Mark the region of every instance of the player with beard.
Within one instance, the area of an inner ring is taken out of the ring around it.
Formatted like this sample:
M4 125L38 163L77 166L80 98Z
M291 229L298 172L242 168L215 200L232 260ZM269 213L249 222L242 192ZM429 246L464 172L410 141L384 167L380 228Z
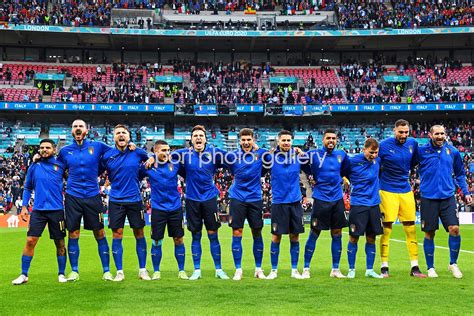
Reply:
M450 254L450 261L448 269L454 277L458 279L464 277L457 264L457 260L459 255L461 244L461 239L459 225L459 218L455 198L456 184L461 189L467 204L472 204L472 197L466 182L466 176L462 159L458 150L446 142L446 135L445 128L440 125L433 125L430 130L429 135L431 139L429 143L418 148L418 153L417 157L419 164L421 204L420 208L421 216L421 228L425 233L425 237L423 246L428 269L428 277L437 278L438 276L434 266L434 255L435 249L434 238L440 219L445 229L449 233L448 242Z
M388 265L389 251L389 245L392 228L393 223L398 219L402 223L406 238L406 242L411 263L411 270L410 275L419 278L424 278L427 276L420 272L418 264L418 243L417 243L415 222L416 218L416 208L414 196L409 181L410 171L416 163L416 156L418 148L418 144L415 139L409 137L409 124L406 120L400 119L395 122L394 130L394 136L384 140L380 144L379 156L381 160L380 193L381 202L380 207L383 219L384 233L381 237L380 242L380 249L382 265L381 268L381 274L385 277L389 277L389 269Z
M272 239L270 248L272 269L267 278L271 280L278 278L278 264L282 235L289 235L290 242L291 272L291 278L298 279L303 279L297 269L299 254L299 234L304 233L304 226L303 209L301 205L302 196L300 188L300 172L303 171L308 174L310 171L306 164L301 160L307 160L307 156L304 154L300 157L299 152L292 147L293 136L291 132L286 130L281 130L278 135L278 146L275 151L264 156L264 167L269 169L271 173L272 201L271 211Z
M28 282L28 275L30 264L33 258L35 248L39 240L46 225L48 226L50 238L54 240L56 248L58 267L58 280L61 284L68 281L64 275L66 263L66 252L64 239L65 235L64 210L63 198L62 194L63 190L63 185L64 165L57 160L54 156L56 149L55 143L49 139L43 139L40 143L40 149L41 161L32 164L29 168L27 173L24 187L22 208L20 216L25 222L28 215L27 208L29 204L33 191L35 195L33 209L30 219L27 235L27 241L23 251L22 260L22 272L20 276L11 282L14 285L20 285Z
M78 119L73 122L71 132L74 140L72 144L66 146L61 149L58 156L58 160L64 164L68 174L67 185L65 199L65 209L66 227L68 231L68 251L69 259L72 270L68 277L68 281L75 281L79 280L79 272L78 267L80 250L79 243L81 221L83 218L85 230L92 230L98 244L98 250L102 265L103 271L103 280L112 281L113 277L110 271L109 263L110 259L109 254L109 249L104 230L102 209L103 207L98 184L99 164L102 156L112 148L100 142L90 141L86 138L88 131L85 121ZM35 154L34 162L42 158ZM129 144L131 150L135 149L134 144Z
M112 252L117 271L114 281L124 281L123 262L123 248L122 243L125 220L127 218L130 226L133 230L136 241L136 248L139 264L139 270L138 277L143 280L151 280L146 269L147 248L144 233L145 220L139 181L139 172L141 164L148 160L148 154L142 149L138 148L132 151L128 147L130 140L130 130L124 125L120 124L115 126L113 131L114 137L115 147L104 154L102 158L102 163L107 171L109 181L111 182L111 189L109 195L109 203L108 207L109 221L109 228L113 230ZM150 162L154 162L154 158L150 158Z
M255 143L254 134L252 130L248 128L244 128L239 132L240 148L230 153L227 157L226 164L234 177L233 183L229 190L230 204L230 211L229 226L233 229L232 246L232 252L236 269L233 280L241 280L243 275L241 264L242 258L242 236L245 220L247 220L252 232L254 242L253 247L256 268L254 276L260 279L265 279L264 273L261 267L264 247L263 240L261 234L263 226L263 207L261 183L262 165L262 157L267 151L263 149L258 149Z
M205 225L210 243L210 248L216 270L215 274L216 278L223 279L230 279L222 269L221 262L221 247L218 238L218 230L221 225L218 213L218 208L217 197L219 192L214 182L214 176L217 169L224 166L224 157L226 152L217 148L207 144L206 129L201 124L193 127L191 134L191 139L192 147L178 150L172 153L172 160L179 160L184 169L186 185L186 210L187 228L192 234L192 240L191 249L194 265L194 271L189 280L196 280L201 278L201 258L202 252L201 243L203 222Z
M342 229L347 226L347 221L345 215L345 208L342 189L343 182L342 177L346 175L350 169L350 161L345 151L336 148L337 142L337 132L333 129L326 129L323 135L323 148L309 151L308 153L310 161L311 173L316 183L313 189L313 196L314 202L311 217L311 228L305 248L303 278L310 278L310 263L316 246L316 242L319 237L322 230L330 230L332 240L331 244L332 262L332 269L330 273L330 277L339 278L346 278L341 272L339 266L342 249Z

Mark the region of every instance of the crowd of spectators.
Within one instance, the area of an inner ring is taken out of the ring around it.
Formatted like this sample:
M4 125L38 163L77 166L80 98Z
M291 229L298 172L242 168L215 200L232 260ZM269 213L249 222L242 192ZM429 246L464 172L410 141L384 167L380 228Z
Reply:
M338 21L338 26L343 29L360 28L366 29L387 28L407 28L449 26L469 26L473 24L473 14L474 6L471 1L465 0L434 1L424 0L414 2L410 1L397 1L393 0L388 5L383 1L364 1L344 0L340 1L310 0L220 0L216 1L204 0L100 0L94 1L86 0L63 1L58 4L45 0L4 0L0 6L0 21L15 24L59 25L79 27L80 26L104 26L127 27L131 24L137 25L141 28L153 28L151 19L138 19L131 21L127 18L117 18L111 22L111 9L146 9L150 10L165 9L173 10L179 14L199 14L203 11L213 11L216 15L219 10L230 14L235 11L241 11L253 13L257 11L273 11L280 10L282 15L311 14L317 10L335 11Z
M338 20L339 27L343 29L372 29L395 28L404 28L464 26L469 26L473 24L473 16L474 6L472 1L459 1L455 0L441 1L422 0L420 1L398 1L392 0L390 4L386 4L385 1L365 1L343 0L336 4L335 10Z

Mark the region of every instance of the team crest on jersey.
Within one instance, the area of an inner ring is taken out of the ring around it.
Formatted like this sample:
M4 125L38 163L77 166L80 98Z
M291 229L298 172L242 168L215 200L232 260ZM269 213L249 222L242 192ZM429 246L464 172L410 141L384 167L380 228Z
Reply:
M411 145L410 144L409 149L410 154L413 154L413 146Z
M449 154L450 156L451 152L449 148L446 148L446 152L448 156Z
M423 219L421 222L421 227L423 230L425 226L425 222Z
M277 223L273 223L272 225L272 229L275 233L277 231L278 225Z
M355 224L351 224L350 227L351 232L354 233L356 230L356 225Z
M93 155L94 153L94 147L90 146L89 148L88 146L88 151L90 155Z
M313 219L312 223L312 227L316 227L318 222L318 220L317 219Z
M337 159L339 163L342 163L342 156L341 155L337 155Z
M233 224L232 223L232 216L229 216L229 225Z
M254 160L257 161L259 159L259 155L258 154L255 154L254 158L255 156Z
M169 171L173 171L174 167L172 163L171 163L168 165Z
M55 164L53 166L54 171L58 171L59 170L59 166Z

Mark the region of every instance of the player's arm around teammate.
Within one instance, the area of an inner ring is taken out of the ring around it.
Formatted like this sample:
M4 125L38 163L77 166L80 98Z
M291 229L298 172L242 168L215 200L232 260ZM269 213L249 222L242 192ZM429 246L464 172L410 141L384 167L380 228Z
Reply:
M366 238L365 250L366 256L366 269L365 276L373 278L382 278L384 277L374 272L373 267L375 259L376 249L375 241L377 235L381 235L383 231L381 215L379 207L380 202L379 189L379 178L380 164L377 157L379 149L379 144L375 139L370 138L365 141L363 152L350 159L351 163L350 173L349 177L352 185L351 196L351 206L349 214L349 240L347 248L347 252L349 267L348 278L355 278L356 271L355 266L359 237L365 234Z
M33 258L36 245L43 232L46 225L48 225L49 234L51 239L53 239L56 246L56 250L58 266L58 281L62 283L67 282L65 275L66 257L66 251L64 239L65 235L65 230L64 209L62 192L63 188L63 183L64 165L57 160L54 156L56 149L54 141L47 139L43 139L40 143L40 151L41 159L31 165L28 170L24 188L22 210L20 216L25 222L28 215L27 207L33 191L35 194L35 199L29 225L26 244L23 250L22 261L22 271L20 276L11 282L14 285L20 285L28 282L28 275L30 264Z
M414 195L409 182L410 171L416 163L416 156L418 148L418 143L414 139L409 137L409 123L405 120L401 119L396 121L393 131L394 136L384 140L380 144L379 156L381 160L380 193L381 201L380 208L383 218L384 234L380 237L381 272L384 277L389 277L389 253L390 239L393 223L398 219L402 223L406 238L406 244L408 249L411 267L410 275L419 278L424 278L427 276L422 274L418 265L418 244L416 236L416 228L415 224L416 216L416 207Z
M266 279L275 279L278 275L278 266L280 247L282 236L288 234L290 239L291 273L291 277L297 279L302 279L301 275L297 270L300 246L299 243L299 235L304 232L304 225L303 210L301 205L300 176L302 165L299 157L292 147L293 136L292 133L286 130L282 130L278 135L278 149L269 156L266 154L265 161L266 167L270 167L271 173L272 198L271 215L271 231L272 235L270 251L272 270Z
M192 240L191 249L194 266L194 271L189 280L196 280L201 278L201 261L202 251L201 244L203 223L205 225L210 243L210 248L216 271L215 276L220 279L230 279L222 269L221 260L221 248L218 237L218 230L221 224L219 219L217 197L219 192L214 182L214 176L217 168L223 166L224 151L207 144L206 131L204 126L198 125L192 128L191 135L192 147L181 149L171 154L173 158L179 159L184 168L186 187L186 199L185 204L187 224L187 228L192 234Z
M341 278L346 278L340 271L339 266L342 249L342 229L347 226L342 188L342 176L345 176L350 167L350 162L346 153L342 150L336 149L337 143L337 132L333 129L327 129L323 135L323 148L308 152L310 162L311 172L316 183L313 189L313 196L314 202L311 217L311 229L305 247L303 278L310 278L310 265L316 246L316 242L319 237L322 230L330 230L331 236L331 240L332 268L330 273L330 277Z
M247 220L252 232L253 240L253 251L255 262L255 270L254 277L261 279L266 279L262 269L262 265L264 246L263 239L261 234L263 226L263 205L261 187L262 159L266 152L266 150L256 148L253 131L248 128L244 128L239 133L240 148L226 156L225 163L228 168L232 173L234 177L233 183L229 190L230 204L230 212L229 225L232 229L232 252L236 270L233 279L237 281L242 279L243 275L242 264L241 266L243 252L242 243L242 237L245 220Z
M150 182L152 211L151 216L151 236L152 240L151 255L154 272L152 276L152 280L159 280L161 277L160 267L162 256L162 247L165 229L167 226L168 236L173 238L175 252L174 253L178 266L178 278L186 280L189 279L184 269L185 263L184 224L181 196L178 190L178 175L183 167L178 161L172 161L170 153L170 147L166 141L159 140L154 143L154 153L157 160L153 167L147 170L143 166L141 170Z
M448 269L455 278L462 278L462 273L457 265L457 261L460 250L461 242L461 238L459 228L459 221L454 193L456 188L456 183L461 188L466 200L468 204L472 204L472 198L467 186L464 166L459 151L446 142L446 137L445 128L440 125L433 125L430 130L429 135L431 139L429 143L419 148L418 151L420 182L421 204L421 227L425 234L424 242L423 246L428 270L428 277L438 277L434 264L434 258L435 248L434 239L436 231L439 227L439 221L440 219L446 231L449 233L448 242L450 254L450 260ZM455 181L453 178L453 173L455 176Z
M147 153L143 150L138 148L132 151L128 148L130 137L130 130L124 125L119 124L115 126L113 131L114 135L115 148L109 151L103 156L102 161L108 173L108 177L111 183L111 189L109 197L108 213L109 215L109 228L111 228L113 233L112 249L113 257L117 270L114 281L124 281L123 262L123 248L122 244L125 219L127 218L132 229L136 240L136 249L139 266L139 270L138 277L143 280L150 280L146 267L147 248L144 234L145 218L139 183L139 175L140 165L149 159Z

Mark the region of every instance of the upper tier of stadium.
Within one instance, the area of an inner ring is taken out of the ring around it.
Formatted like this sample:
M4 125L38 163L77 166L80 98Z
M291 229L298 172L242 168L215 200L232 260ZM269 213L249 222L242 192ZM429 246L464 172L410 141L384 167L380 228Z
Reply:
M438 64L417 63L394 66L375 63L365 63L349 62L336 67L274 67L269 64L255 66L248 63L199 63L176 61L170 65L152 64L136 65L115 63L111 65L82 65L15 62L5 62L0 64L0 101L13 102L110 103L174 104L186 114L192 114L192 110L187 107L199 104L209 104L222 106L227 109L238 104L252 104L277 106L298 104L309 105L379 103L472 102L474 91L474 68L470 65L447 59Z
M359 1L343 0L339 1L311 0L298 0L292 1L284 0L262 1L244 0L214 1L201 0L197 1L187 0L77 0L73 1L39 0L32 1L4 0L0 6L0 23L12 24L49 25L78 27L91 26L146 29L205 29L222 30L331 29L365 29L439 27L473 26L474 4L470 1L435 1L423 0L413 3L406 1Z

